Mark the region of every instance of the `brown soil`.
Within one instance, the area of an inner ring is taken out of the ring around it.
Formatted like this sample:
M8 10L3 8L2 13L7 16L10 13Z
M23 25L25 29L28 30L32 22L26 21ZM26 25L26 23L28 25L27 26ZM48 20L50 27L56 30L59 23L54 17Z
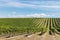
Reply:
M23 35L16 36L8 38L2 37L0 37L0 40L60 40L60 35L54 34L56 35L50 35L47 33L44 34L40 36L41 35L37 35L40 33L37 33L30 35L26 37Z

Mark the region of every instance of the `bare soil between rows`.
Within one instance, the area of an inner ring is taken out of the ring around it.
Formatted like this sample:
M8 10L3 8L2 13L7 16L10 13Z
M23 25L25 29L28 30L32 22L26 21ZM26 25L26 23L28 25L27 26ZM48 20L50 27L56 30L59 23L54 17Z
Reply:
M44 34L40 36L41 35L37 35L40 33L37 33L30 35L26 37L25 35L21 35L10 37L11 38L0 37L0 40L60 40L60 35L56 34L54 35L50 35L47 33Z

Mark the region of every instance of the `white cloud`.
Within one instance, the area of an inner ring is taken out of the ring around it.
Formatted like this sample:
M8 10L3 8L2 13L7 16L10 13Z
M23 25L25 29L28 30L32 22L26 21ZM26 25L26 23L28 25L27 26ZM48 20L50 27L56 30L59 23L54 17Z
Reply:
M20 15L8 15L9 19L10 17L14 18L16 17L19 18L33 18L37 17L35 18L45 17L49 17L49 15L42 13L41 14L35 13L36 14L32 14Z
M33 14L25 14L25 15L24 14L17 14L17 15L15 13L12 13L16 11L11 12L11 14L5 14L4 15L2 14L0 15L0 18L41 18L42 17L42 18L49 18L52 17L55 18L55 17L60 17L60 13L56 13L54 14L54 13L49 13L49 14L46 14L46 13L33 13ZM17 12L16 13L17 13Z
M11 2L5 5L7 5L13 7L11 6L16 7L31 7L35 6L31 4L27 4L16 2Z
M54 9L60 9L60 5L58 6L54 6L44 5L40 5L41 8L45 8Z
M60 9L60 2L59 1L55 2L57 1L44 1L38 2L40 1L31 2L31 0L30 3L28 3L25 2L25 3L20 2L16 1L9 0L8 2L7 0L5 1L0 3L0 6L7 7L19 7L17 8L26 7L36 8L40 8L44 9L42 8L50 9L54 8L55 9ZM28 0L27 2L30 2ZM5 3L4 4L4 2L5 2Z
M26 17L46 17L48 15L41 13L43 14L36 14L38 13L34 14L26 15Z
M7 2L2 2L0 3L0 7L19 7L17 8L26 7L34 7L36 5L24 3L13 1L9 1Z

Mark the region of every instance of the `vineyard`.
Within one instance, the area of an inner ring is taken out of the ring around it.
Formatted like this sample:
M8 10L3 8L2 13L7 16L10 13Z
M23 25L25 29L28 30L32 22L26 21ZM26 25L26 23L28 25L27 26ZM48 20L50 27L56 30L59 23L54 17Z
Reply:
M38 32L40 32L40 36L41 35L47 32L51 35L56 34L54 33L59 34L60 34L60 18L0 18L0 35L12 35L10 34L15 35L28 34L32 34Z
M43 18L41 19L36 19L35 22L35 26L39 28L40 28L40 32L43 34L47 32L51 35L57 33L55 34L60 34L60 21L59 23L60 19L58 18Z

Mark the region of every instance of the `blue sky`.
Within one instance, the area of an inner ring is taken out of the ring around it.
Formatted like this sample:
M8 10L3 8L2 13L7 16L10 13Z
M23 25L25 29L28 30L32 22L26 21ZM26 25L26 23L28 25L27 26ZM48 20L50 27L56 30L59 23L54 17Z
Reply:
M16 17L60 17L60 1L58 0L0 0L0 18L6 18L13 17L11 18Z

